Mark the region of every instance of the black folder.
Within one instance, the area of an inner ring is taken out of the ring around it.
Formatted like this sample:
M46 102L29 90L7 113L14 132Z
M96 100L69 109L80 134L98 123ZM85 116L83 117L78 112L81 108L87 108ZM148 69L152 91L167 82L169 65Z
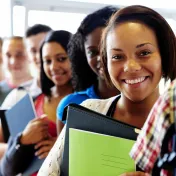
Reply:
M3 134L4 142L7 143L9 138L10 134L8 126L5 115L5 111L7 111L5 109L1 109L0 112L0 117L1 121L2 129Z
M135 127L113 119L105 115L96 112L76 104L69 104L71 105L67 106L64 112L64 116L68 117L67 118L66 131L65 138L64 151L62 160L61 165L61 176L68 176L69 174L69 128L81 129L82 130L89 131L97 133L119 137L134 140L138 139L137 138L138 133L135 132L139 130Z

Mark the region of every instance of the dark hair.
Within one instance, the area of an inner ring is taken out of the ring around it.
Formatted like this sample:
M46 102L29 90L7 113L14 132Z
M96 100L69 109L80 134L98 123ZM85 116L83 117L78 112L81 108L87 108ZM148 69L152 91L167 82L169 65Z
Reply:
M60 44L65 50L67 53L67 46L70 39L72 35L70 32L62 30L58 30L60 31L50 31L45 38L40 48L40 59L41 65L40 74L40 78L42 93L43 93L48 96L51 96L51 90L50 90L54 85L54 84L46 75L44 71L43 65L43 61L42 50L45 43L56 42Z
M50 32L48 31L52 30L49 26L41 24L36 24L32 26L27 29L25 33L25 37L27 38L33 35L37 35L37 34L45 32Z
M105 27L111 15L117 11L117 7L107 6L94 12L85 17L83 21L81 23L77 31L73 36L69 43L68 48L68 54L72 64L72 73L73 77L72 79L74 88L76 91L80 91L85 89L91 86L92 85L97 84L97 76L92 70L88 64L86 54L85 55L84 42L86 41L86 37L97 28L100 27Z
M154 31L156 36L162 61L162 66L163 76L165 79L165 81L169 79L173 80L176 76L176 43L175 36L171 28L164 18L159 14L153 10L147 7L134 5L136 6L129 6L122 9L115 13L111 19L110 19L109 23L105 29L102 36L101 47L101 58L103 69L105 74L105 78L108 84L112 85L112 84L109 73L108 74L107 63L106 41L108 33L113 29L120 23L122 23L128 21L138 21L146 25Z

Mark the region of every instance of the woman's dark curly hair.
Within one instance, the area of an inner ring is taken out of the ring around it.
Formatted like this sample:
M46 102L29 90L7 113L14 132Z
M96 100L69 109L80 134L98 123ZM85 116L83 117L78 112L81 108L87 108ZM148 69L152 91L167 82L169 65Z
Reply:
M44 71L43 63L43 59L42 50L45 43L56 42L62 46L66 52L68 51L67 48L68 43L72 35L70 32L62 30L58 30L60 31L50 31L45 38L40 48L40 60L41 64L40 71L40 82L43 95L44 94L49 97L51 96L51 89L54 85L54 84L46 75Z
M68 54L72 64L72 80L74 88L76 91L80 91L86 89L92 85L93 85L97 84L98 78L97 80L97 76L92 70L88 64L87 59L85 52L84 43L86 41L86 37L97 28L100 27L105 27L110 17L118 10L116 7L111 6L107 6L94 12L85 17L85 18L81 23L77 31L73 36L70 41L68 47Z

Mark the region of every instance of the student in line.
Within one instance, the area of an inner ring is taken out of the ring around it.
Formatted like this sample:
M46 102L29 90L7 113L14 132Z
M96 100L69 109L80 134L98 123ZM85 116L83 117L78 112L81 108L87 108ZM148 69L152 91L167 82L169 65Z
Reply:
M143 170L149 173L151 173L152 171L153 176L156 175L169 176L173 175L172 173L166 170L161 170L160 174L156 168L156 171L154 165L161 151L161 147L163 142L164 137L168 129L174 121L175 119L176 101L175 103L176 91L176 80L174 80L170 85L168 89L160 97L155 104L152 109L137 140L131 151L131 155L132 157L135 161L138 166ZM170 136L170 141L172 141L172 136ZM168 146L168 151L170 150L169 147L169 143ZM155 171L153 171L154 168Z
M11 91L7 96L3 102L1 108L6 109L10 108L11 107L19 101L27 92L30 93L31 96L34 97L38 96L41 92L40 83L40 46L44 39L47 34L51 29L50 27L42 24L35 24L27 29L25 33L25 38L24 38L26 50L27 50L27 55L29 59L32 66L32 72L35 73L34 76L31 86L27 87L23 87L23 85L20 85L20 88L17 88Z
M25 34L25 46L27 51L27 55L30 61L30 63L33 63L39 75L35 78L33 79L31 84L27 87L24 85L20 85L21 89L17 88L12 90L7 96L3 102L1 106L2 109L7 109L11 107L19 101L27 92L30 93L31 96L35 98L40 94L41 94L40 81L40 67L36 60L40 60L40 46L42 42L47 34L51 29L50 27L44 25L38 24L35 25L28 28ZM0 135L0 159L6 149L7 145L5 143L1 143L5 141L4 140L2 135ZM0 134L2 134L2 130L1 132L0 130Z
M75 93L69 95L64 98L59 105L57 109L58 125L57 124L58 130L58 135L65 124L65 120L62 120L63 110L64 112L64 107L71 103L81 104L85 100L91 98L103 99L111 97L120 93L115 87L108 87L105 81L104 76L100 62L100 46L99 48L102 32L106 25L108 20L118 9L112 6L107 6L94 12L85 17L85 18L81 23L77 31L73 36L69 44L68 53L72 64L73 80L73 84L75 87Z
M34 154L40 159L45 158L50 150L54 144L57 137L56 122L56 108L59 103L63 97L73 92L71 81L71 64L67 54L67 46L71 36L71 33L64 31L50 31L46 37L40 49L40 60L41 66L40 73L42 94L38 96L35 100L35 107L38 118L36 118L28 123L26 127L23 132L22 132L14 138L11 138L8 143L8 147L7 151L1 161L0 170L3 176L13 176L18 174L24 172L31 162ZM44 118L41 118L44 113L48 116ZM32 176L36 175L36 173L32 175Z
M13 89L17 87L22 84L26 87L30 86L32 82L32 77L30 71L30 62L28 57L27 56L25 45L22 37L15 36L8 38L4 39L3 45L2 46L2 50L3 66L5 70L6 74L6 76L5 80L0 82L0 106L9 92Z
M5 78L5 71L3 67L2 54L2 48L3 40L0 36L0 81L3 81Z
M83 102L82 105L88 108L96 111L128 124L132 125L138 128L142 128L145 121L149 113L159 96L159 84L161 77L173 80L176 76L176 43L173 31L163 17L152 9L142 6L129 6L120 10L113 15L103 33L101 47L101 55L102 65L106 80L110 85L114 85L122 94L105 100L100 100L90 99ZM53 173L58 173L60 176L60 164L63 153L65 129L65 126L51 151L42 166L38 175L44 176ZM131 173L124 173L123 176L137 175L135 176L143 175L147 175L147 173L139 172L133 172Z

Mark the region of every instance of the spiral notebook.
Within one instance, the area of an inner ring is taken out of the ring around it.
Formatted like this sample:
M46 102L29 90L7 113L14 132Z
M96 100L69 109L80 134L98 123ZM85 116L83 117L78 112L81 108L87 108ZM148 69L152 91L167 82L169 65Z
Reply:
M76 104L71 104L65 109L64 114L67 118L66 131L64 149L63 157L61 165L61 176L68 176L69 174L69 129L71 128L92 132L107 135L119 137L128 139L132 140L136 140L139 130L134 127L119 121L113 119L105 115L96 112Z

